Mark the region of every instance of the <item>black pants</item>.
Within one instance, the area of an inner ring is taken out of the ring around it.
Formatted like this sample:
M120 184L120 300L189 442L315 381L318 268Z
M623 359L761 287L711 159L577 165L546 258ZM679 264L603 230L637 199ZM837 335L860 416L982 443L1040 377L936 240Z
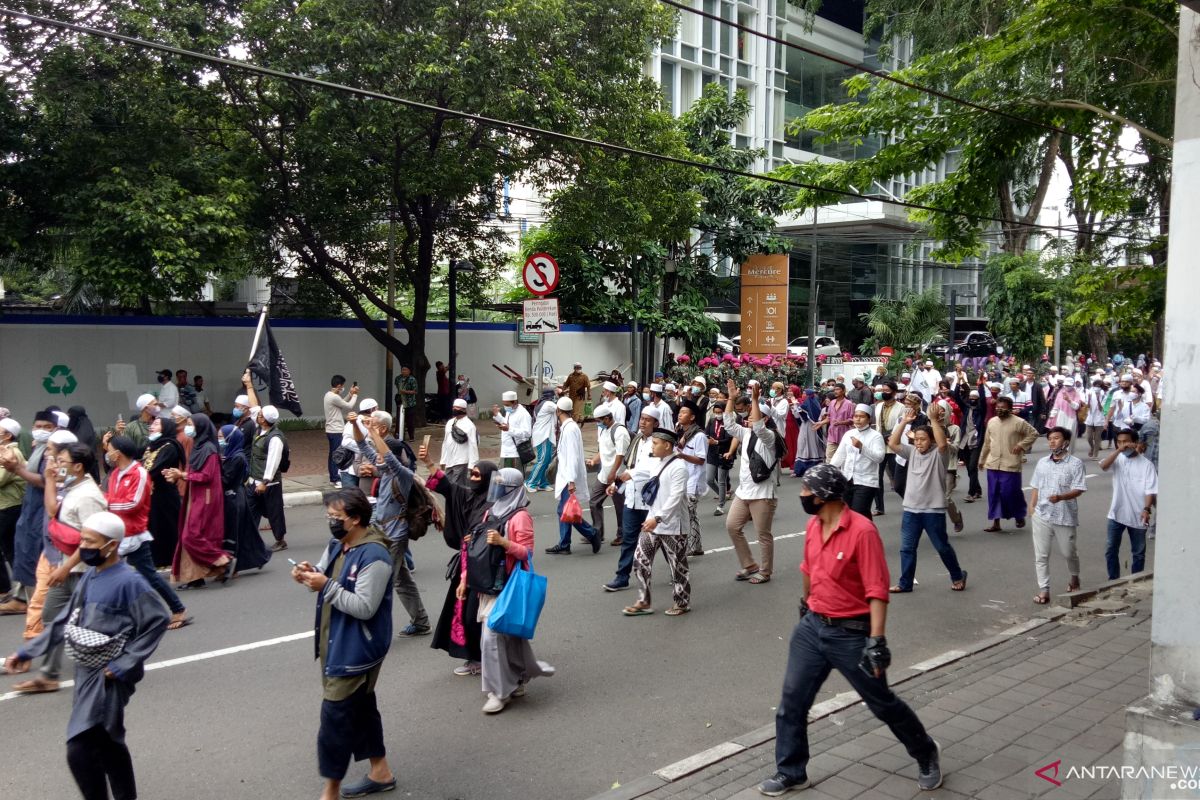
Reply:
M258 494L255 490L254 484L249 484L246 489L253 527L255 531L259 530L261 520L264 516L268 519L275 541L282 541L286 535L286 522L284 514L282 481L267 485L266 491L262 494Z
M885 512L885 502L884 498L888 487L893 478L896 469L895 454L889 451L885 455L879 466L879 486L876 491L875 500L875 508L881 514Z
M341 444L343 434L339 433L331 433L327 432L328 448L327 469L330 482L339 482L339 470L333 459L333 453Z
M0 594L7 594L12 588L10 572L15 559L15 539L16 525L21 512L21 504L10 508L0 510Z
M342 701L322 700L317 746L318 751L319 773L323 778L340 781L345 778L352 756L356 761L372 758L380 758L386 756L381 719L377 706L375 693L364 684L354 694Z
M113 800L135 800L137 794L132 762L128 749L123 742L114 741L103 726L95 726L74 737L67 742L67 761L72 774L84 800L110 800L109 787Z
M983 497L983 492L979 477L979 460L981 447L977 446L965 450L965 460L969 482L968 491L968 496ZM963 454L962 450L959 455Z
M878 492L877 488L868 486L851 483L845 497L845 503L854 511L870 519L872 502L876 499Z
M822 685L834 668L840 672L879 720L885 723L915 760L933 755L935 745L913 710L891 690L886 679L869 675L858 666L865 643L866 634L826 625L810 613L801 620L792 633L781 701L776 710L776 763L778 772L793 780L805 779L809 755L807 715Z

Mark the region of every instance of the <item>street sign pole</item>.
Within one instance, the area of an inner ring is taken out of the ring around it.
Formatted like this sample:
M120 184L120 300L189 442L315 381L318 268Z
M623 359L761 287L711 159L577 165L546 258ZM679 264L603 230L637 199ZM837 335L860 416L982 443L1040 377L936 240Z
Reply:
M540 403L543 392L544 366L544 352L545 336L543 335L539 337L538 352L538 362L536 367L537 379L537 395L535 399L535 403Z
M560 269L554 258L548 253L540 252L530 255L525 264L522 273L523 282L531 294L544 298L557 288L560 277ZM539 319L538 333L539 337L536 376L537 396L534 402L540 402L544 384L544 350L546 331ZM555 304L554 318L556 327L559 321L557 315L557 300ZM527 314L523 314L522 326L524 330Z

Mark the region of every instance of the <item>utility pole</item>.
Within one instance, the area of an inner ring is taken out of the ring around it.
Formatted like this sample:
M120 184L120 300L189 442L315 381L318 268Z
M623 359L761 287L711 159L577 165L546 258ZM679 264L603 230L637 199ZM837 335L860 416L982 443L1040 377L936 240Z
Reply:
M393 207L389 202L388 211L388 270L387 301L390 309L395 307L395 216ZM394 412L393 404L394 394L394 358L391 349L385 349L385 406L389 412ZM389 339L394 340L394 317L390 310L386 313L386 331ZM399 398L395 398L398 405Z
M457 262L452 256L448 262L448 293L449 297L448 318L448 366L451 386L456 388L458 378L456 356L457 311L456 307L457 293Z
M807 360L809 368L809 374L808 385L815 387L817 371L815 351L815 341L817 333L817 265L818 257L817 234L817 220L818 208L814 205L810 258L809 293L809 322Z
M1056 295L1055 308L1054 353L1054 365L1061 365L1061 323L1062 309L1060 300ZM1057 229L1057 255L1058 263L1056 267L1056 277L1061 277L1063 250L1063 234L1061 220L1061 209L1059 209L1057 218L1058 222Z
M950 362L953 363L956 359L956 329L957 289L952 287L950 291L949 339L949 345L947 350Z

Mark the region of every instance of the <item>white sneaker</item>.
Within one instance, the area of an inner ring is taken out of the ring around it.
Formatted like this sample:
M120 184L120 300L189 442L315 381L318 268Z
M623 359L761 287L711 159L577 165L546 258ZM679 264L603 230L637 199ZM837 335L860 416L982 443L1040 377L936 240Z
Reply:
M504 710L507 704L507 699L497 697L497 696L489 692L487 701L481 709L486 714L497 714Z
M713 512L713 516L722 516L724 512L722 508L721 507L717 507Z

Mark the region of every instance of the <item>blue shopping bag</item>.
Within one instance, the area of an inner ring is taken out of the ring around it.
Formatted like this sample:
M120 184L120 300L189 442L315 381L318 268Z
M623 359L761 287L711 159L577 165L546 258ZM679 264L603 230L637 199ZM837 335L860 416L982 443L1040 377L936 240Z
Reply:
M537 623L545 602L547 587L547 577L532 572L532 555L524 562L526 569L518 568L510 575L487 620L488 626L497 633L530 640L534 638Z

